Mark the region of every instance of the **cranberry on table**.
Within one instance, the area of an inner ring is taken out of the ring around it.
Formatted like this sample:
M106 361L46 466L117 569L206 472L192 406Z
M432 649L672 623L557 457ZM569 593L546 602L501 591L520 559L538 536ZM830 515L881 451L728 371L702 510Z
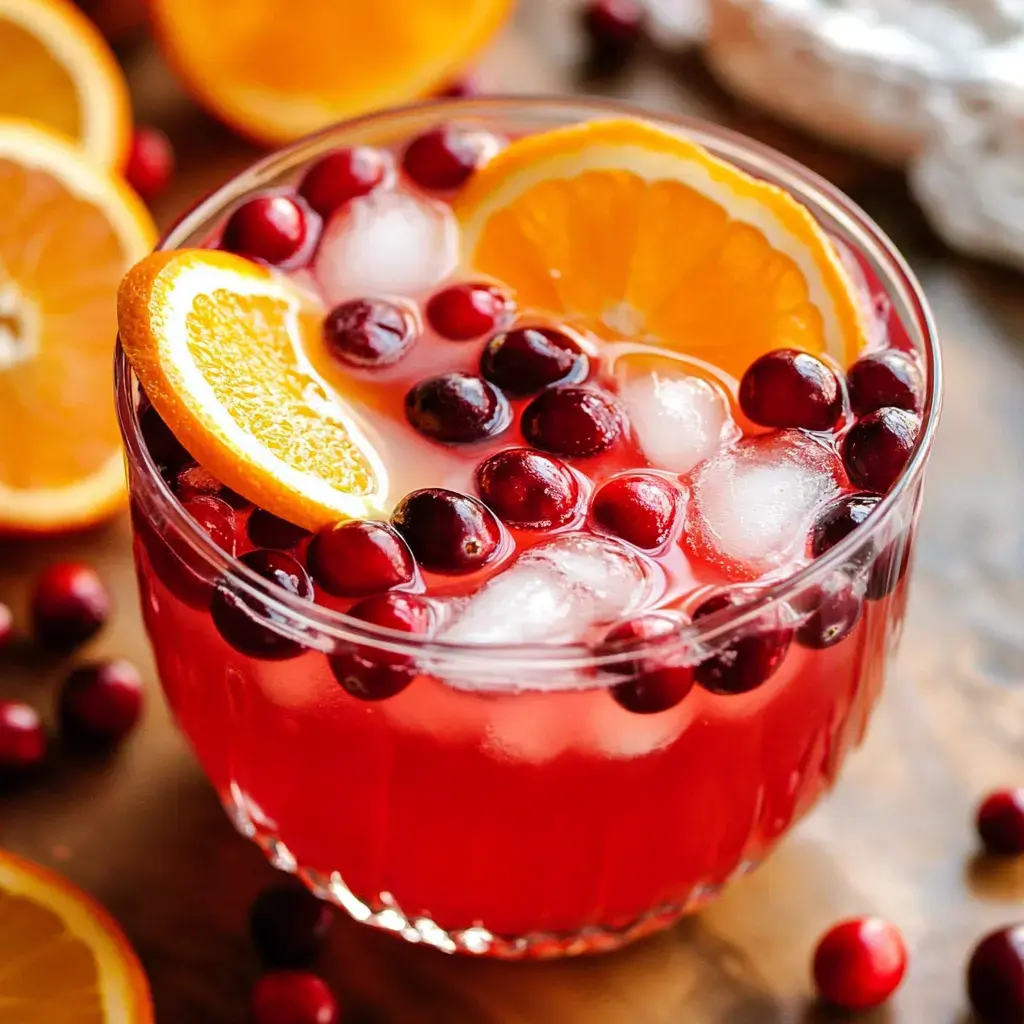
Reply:
M884 407L900 408L912 412L919 412L922 406L923 381L917 363L907 355L895 349L887 349L862 356L848 369L847 382L851 405L855 416L863 417Z
M325 982L315 974L302 971L277 971L261 977L253 987L250 1002L250 1013L252 1024L337 1024L339 1017L338 1003Z
M187 514L207 533L217 546L226 553L233 556L236 551L236 518L234 510L225 502L217 497L199 496L183 502L183 507Z
M512 416L507 401L498 389L481 377L459 372L453 372L423 380L410 389L405 398L405 414L409 423L423 436L444 443L453 444L474 442L496 434L508 426Z
M448 191L456 189L465 183L483 159L484 149L480 134L447 127L431 130L415 138L407 147L402 158L402 167L406 175L419 187L429 191Z
M581 23L590 43L592 60L599 65L618 65L625 62L634 51L641 37L645 16L644 7L636 0L586 0L581 12Z
M489 380L511 396L522 397L533 394L552 384L576 382L586 378L589 368L589 360L576 341L566 334L553 328L521 327L510 330L491 339L486 346L481 358L481 373Z
M693 667L685 663L683 652L677 644L674 650L670 639L679 634L680 622L666 615L651 613L619 624L608 633L597 652L598 656L616 653L635 645L644 648L637 658L614 663L605 670L612 674L626 676L625 680L611 687L611 695L624 709L637 714L657 714L676 706L688 695L695 682Z
M331 356L342 362L361 369L373 369L391 365L403 357L415 340L414 324L408 312L396 304L380 299L355 299L336 306L326 316L323 327L325 345Z
M793 602L798 608L809 612L806 619L797 627L794 636L797 643L806 648L820 650L834 646L849 636L860 620L863 607L863 599L859 593L853 580L841 574L825 585L810 588Z
M842 392L836 373L825 363L811 354L795 349L780 349L766 353L753 362L741 379L738 398L743 412L751 421L762 426L778 428L799 428L825 432L833 427L842 411Z
M596 525L603 531L618 537L643 550L652 551L661 547L669 538L676 518L680 494L677 488L663 478L647 474L630 474L613 478L598 488L592 500L591 515Z
M411 582L415 573L415 563L407 545L400 535L387 523L371 520L349 520L326 527L315 535L307 551L307 564L315 582L330 594L343 597L357 597L385 591Z
M420 565L429 571L453 575L468 574L481 568L497 554L501 545L502 535L500 524L491 511L475 498L442 488L427 488L411 492L401 500L392 513L391 523L406 541Z
M524 438L533 446L557 455L572 457L588 457L597 455L610 449L620 440L623 431L622 415L613 400L602 392L585 387L559 386L544 391L527 406L522 415L521 428Z
M0 773L15 774L27 771L39 765L45 757L47 748L47 736L38 712L29 705L14 701L0 701Z
M249 921L251 937L263 963L271 968L299 968L309 966L323 947L336 913L330 905L316 897L298 881L292 880L274 885L262 891L253 903Z
M124 175L129 185L145 200L151 200L163 192L169 183L174 169L174 153L168 137L160 130L149 127L137 127L133 133Z
M193 462L182 467L178 473L174 489L176 495L182 503L199 496L207 496L219 498L235 509L246 509L252 504L248 500L225 485L203 467Z
M79 667L67 677L60 692L58 710L62 727L67 734L79 739L97 743L113 743L124 739L135 727L142 713L144 696L142 681L136 668L123 658Z
M884 407L857 421L845 436L842 443L842 456L849 479L856 487L884 494L890 489L909 461L917 440L920 424L920 417L903 409Z
M983 1024L1019 1024L1024 1018L1024 923L996 930L983 938L975 948L969 962L967 974L967 987L971 1006Z
M907 952L900 932L891 924L877 917L864 917L841 922L828 931L819 942L814 955L813 966L814 981L822 999L839 1008L849 1011L863 1011L880 1005L888 999L900 985L907 967Z
M368 194L384 182L388 167L386 159L381 152L371 147L359 146L336 150L325 155L307 171L299 187L299 193L314 211L325 219L350 200Z
M486 504L508 525L522 529L551 529L565 524L577 514L580 498L579 483L569 468L553 457L526 449L518 448L501 451L485 460L477 469L477 484L480 495Z
M111 601L106 586L97 571L87 564L76 562L63 562L51 566L42 572L36 581L31 600L31 615L35 636L44 648L62 653L69 652L94 636L104 625L111 611Z
M268 660L283 660L302 654L303 645L273 627L289 627L287 615L271 607L260 597L244 593L235 582L224 578L215 588L210 605L212 620L225 641L236 650L251 657ZM240 560L264 580L275 585L291 595L310 601L314 598L314 588L307 572L295 558L281 551L257 550L240 556Z
M485 335L496 328L499 322L507 313L510 304L508 299L500 289L494 286L480 283L462 283L453 285L435 293L426 304L426 318L433 329L444 338L456 341L465 341Z
M220 246L224 250L273 265L284 265L296 259L305 249L309 233L308 218L303 208L293 198L278 194L255 196L236 208L229 218L223 230Z
M994 791L987 796L978 807L976 818L977 831L986 851L991 855L1003 857L1024 856L1024 787Z
M247 524L247 531L250 541L258 547L288 550L295 548L301 541L310 536L310 531L261 508L255 508L249 518Z

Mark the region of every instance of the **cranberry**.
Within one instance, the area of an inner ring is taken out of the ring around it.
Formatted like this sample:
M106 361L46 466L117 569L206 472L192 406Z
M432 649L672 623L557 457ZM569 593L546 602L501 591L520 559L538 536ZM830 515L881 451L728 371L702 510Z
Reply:
M315 896L299 882L293 880L271 886L259 894L252 907L249 924L251 937L263 963L271 968L296 968L308 966L321 950L334 919L333 909Z
M357 299L340 304L330 311L325 319L323 328L325 344L331 355L339 361L358 368L373 369L391 365L403 357L415 339L414 326L410 315L398 305L379 299Z
M380 701L394 696L406 688L415 678L417 670L414 660L408 655L376 649L371 643L349 644L329 660L332 671L339 684L350 695L363 701ZM394 592L371 596L357 603L347 613L354 618L386 629L423 636L429 633L433 623L430 607L427 601L419 595Z
M811 552L814 557L819 557L836 545L864 522L877 506L881 499L874 495L864 492L856 492L842 495L829 502L819 514L811 532L810 544Z
M18 774L36 767L44 760L47 747L47 737L39 715L35 709L26 704L13 701L0 701L0 772L7 774Z
M90 565L74 562L65 562L53 565L42 572L36 581L31 601L31 614L35 633L40 643L46 648L58 652L68 652L93 637L105 623L111 611L110 597L101 577Z
M900 933L893 925L875 916L843 921L828 931L820 940L814 954L813 975L820 996L828 1003L848 1011L866 1010L882 1004L895 992L902 980L907 967L907 953Z
M921 397L923 386L918 366L910 357L894 349L887 349L882 351L861 356L849 369L847 377L851 406L856 416L863 417L884 407L898 408L913 412L919 412L922 404Z
M695 669L696 680L705 689L717 694L742 694L757 688L769 679L781 665L790 646L793 634L791 629L780 626L739 634L720 651L704 660ZM726 591L707 598L692 614L696 621L728 608L740 607L750 599L734 591Z
M141 716L144 696L141 678L133 665L126 660L118 659L76 668L67 678L61 690L59 700L59 716L64 732L79 739L104 744L121 741L132 731Z
M140 433L152 459L162 473L169 474L173 480L179 467L191 458L154 407L148 405L139 412Z
M987 852L996 856L1024 856L1024 788L998 790L988 795L978 808L976 819L977 831Z
M800 608L809 612L808 616L795 632L795 639L803 647L817 650L829 648L839 643L851 633L859 621L864 603L852 580L841 575L828 585L808 588L794 603Z
M337 209L352 199L368 194L383 182L387 173L386 158L377 150L369 147L360 146L351 148L339 149L325 155L306 172L298 191L313 210L325 219L329 218Z
M485 347L481 360L481 371L485 377L510 395L518 397L533 394L552 384L580 381L586 377L589 369L589 361L576 342L566 334L551 328L522 327L510 330L493 338Z
M985 937L975 948L970 959L967 974L967 985L970 1002L975 1012L985 1024L1019 1024L1024 1018L1024 923L998 930Z
M501 528L491 511L475 498L446 489L428 488L414 491L404 497L392 512L391 523L405 539L419 563L427 570L447 574L463 574L476 571L498 554L502 539Z
M341 522L323 529L313 538L307 553L307 563L314 580L327 592L336 596L362 596L388 590L411 582L415 573L415 564L411 553L401 536L387 523L369 520L353 521Z
M169 183L174 167L174 153L169 139L162 131L147 127L138 127L133 135L124 174L129 185L145 200L150 200L162 193Z
M591 49L590 58L597 65L614 67L623 64L633 53L641 37L645 11L637 0L587 0L582 10L581 21L589 40Z
M235 509L246 509L252 504L248 500L226 486L203 467L195 463L191 463L180 470L177 476L174 489L179 501L186 502L195 497L206 496L219 498Z
M739 389L739 403L746 416L759 425L778 428L800 428L819 431L831 430L842 411L842 394L838 378L831 368L812 354L793 349L780 349L763 354L744 372Z
M8 606L0 601L0 652L10 643L13 633L13 616Z
M415 138L406 149L402 159L402 166L406 175L420 188L433 191L446 191L458 188L466 182L483 158L484 152L479 135L446 127L429 131Z
M207 533L217 546L228 554L234 556L236 549L236 519L234 511L227 503L217 497L199 496L183 503L183 508L194 521Z
M250 1010L252 1024L337 1024L339 1017L338 1003L325 982L315 974L301 971L277 971L264 976L257 981L252 990Z
M903 409L884 407L857 421L845 436L842 443L842 455L847 474L854 486L879 493L885 493L895 482L907 464L915 446L920 426L920 417Z
M463 283L448 287L434 294L428 302L426 308L426 317L431 326L439 335L450 340L461 341L473 339L493 331L508 310L509 301L502 291L494 286L477 283Z
M484 501L500 518L513 527L527 529L549 529L564 525L577 514L580 495L579 484L572 472L561 461L543 454L520 448L501 451L485 460L476 471L479 492Z
M511 415L507 400L496 388L481 377L458 372L453 372L423 380L410 389L405 398L405 414L410 424L425 437L445 443L465 443L478 441L498 433L508 425Z
M678 508L678 489L662 478L650 475L632 474L617 477L603 484L594 495L591 508L592 519L601 530L618 537L643 550L657 550L669 539Z
M437 94L439 98L465 98L477 95L483 91L475 78L468 76L453 80Z
M245 593L230 580L222 580L215 588L211 602L211 613L214 624L226 642L241 653L266 660L284 660L301 654L304 648L298 641L282 634L274 626L288 628L291 624L288 616L267 604L259 597ZM241 561L262 578L292 595L311 601L314 595L312 582L302 565L291 556L280 551L256 550L241 556Z
M256 508L249 517L247 524L247 531L250 541L258 547L288 550L293 548L310 535L308 530L261 508Z
M523 412L521 427L525 439L536 447L558 455L582 457L597 455L613 447L622 435L622 417L613 400L602 392L582 387L560 386L543 391Z
M865 595L869 600L878 601L889 595L904 577L909 567L911 557L910 536L909 532L896 538L883 549L876 557L869 576Z
M653 613L619 624L608 633L598 651L599 655L620 651L633 645L644 648L643 656L609 665L608 672L629 677L611 688L611 696L625 709L638 714L656 714L676 706L687 696L694 684L694 669L685 663L684 653L679 644L673 644L671 650L667 649L680 630L680 623L669 616Z
M283 265L295 260L305 249L309 232L306 213L296 201L284 195L263 195L251 198L235 209L225 225L221 241L222 249L253 259L257 259L272 265Z

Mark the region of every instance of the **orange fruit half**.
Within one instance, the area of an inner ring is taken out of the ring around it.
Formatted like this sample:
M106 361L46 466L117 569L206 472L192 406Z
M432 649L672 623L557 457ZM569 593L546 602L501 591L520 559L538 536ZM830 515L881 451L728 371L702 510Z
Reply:
M0 65L5 69L0 79L0 116L33 120L74 140L97 165L108 168L120 167L127 155L132 122L128 87L117 62L98 30L69 0L0 0Z
M125 495L123 460L113 401L112 356L116 327L114 302L118 283L127 268L153 247L156 233L147 210L121 180L97 168L75 146L49 131L25 123L0 121L0 206L5 214L0 240L0 532L50 532L85 527L103 519L124 505Z
M223 0L151 0L154 24L168 57L201 102L235 128L264 143L281 144L351 116L431 95L453 78L504 22L512 0Z
M0 852L0 1024L152 1024L153 1014L146 976L129 942L109 915L91 898L56 874L6 852Z
M864 341L864 327L851 284L831 243L807 209L783 191L716 158L686 138L639 120L594 121L516 140L476 173L454 204L463 231L463 258L473 269L514 287L520 307L553 315L606 339L650 343L697 358L738 378L757 355L784 346L830 355L843 366L856 357Z
M318 374L309 358L322 331L323 313L306 293L244 258L204 249L154 253L132 269L123 280L118 297L118 321L122 345L150 401L189 452L224 484L276 514L312 530L344 518L381 517L387 490L387 472L344 400Z

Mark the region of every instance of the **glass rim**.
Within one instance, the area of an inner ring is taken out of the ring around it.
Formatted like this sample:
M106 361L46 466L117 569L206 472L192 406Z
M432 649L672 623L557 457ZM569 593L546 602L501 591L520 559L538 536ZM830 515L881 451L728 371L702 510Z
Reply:
M469 117L564 116L569 119L627 116L650 121L681 132L725 159L758 167L802 201L810 200L847 231L875 268L909 333L924 351L927 386L918 442L907 466L865 525L788 577L769 584L736 583L758 593L752 600L684 625L676 633L599 652L587 643L473 644L421 638L370 624L295 596L267 582L236 557L227 555L187 514L163 478L142 439L134 396L134 373L118 340L114 357L116 410L126 452L138 482L143 482L169 523L231 588L255 599L286 621L274 624L309 647L330 651L337 644L364 644L391 653L486 664L499 659L502 672L558 669L568 672L620 666L672 641L700 651L751 625L768 611L842 567L868 538L882 530L905 495L921 480L933 444L941 407L942 373L935 322L919 281L887 235L857 204L817 173L763 143L699 118L651 111L622 101L550 96L491 96L427 101L379 111L335 124L264 156L208 194L179 217L162 237L157 249L175 249L199 225L257 186L259 178L293 169L302 157L345 142L345 136L362 128L428 116L436 122Z

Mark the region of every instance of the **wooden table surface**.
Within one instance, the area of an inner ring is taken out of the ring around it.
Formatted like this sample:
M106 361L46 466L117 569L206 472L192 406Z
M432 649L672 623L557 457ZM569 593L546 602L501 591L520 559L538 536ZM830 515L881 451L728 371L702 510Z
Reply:
M483 65L484 83L502 91L595 91L627 96L656 109L698 112L740 127L810 163L851 192L890 231L924 283L940 326L947 369L946 410L931 468L910 614L899 659L864 748L851 760L834 795L804 822L758 872L734 886L718 904L665 933L613 955L547 964L513 965L449 958L341 920L320 967L348 1001L369 1007L366 1019L411 1024L434 1022L568 1024L822 1024L837 1018L811 1001L807 964L816 935L841 915L877 912L900 925L912 950L909 978L890 1006L862 1019L897 1024L966 1024L962 968L974 940L989 928L1024 917L1024 864L995 864L978 855L972 829L972 806L988 787L1024 782L1024 322L1022 278L952 255L932 237L897 176L817 146L736 105L718 91L695 59L651 55L613 83L582 82L574 73L578 42L560 1L535 0L524 7ZM0 842L63 872L98 896L125 926L149 972L160 1024L240 1024L257 966L244 927L253 895L274 876L257 849L235 835L162 704L137 607L125 519L87 537L2 547L0 594L23 617L26 589L34 572L57 557L84 556L105 571L118 598L118 615L88 654L124 654L151 676L151 698L143 729L113 761L91 764L58 756L43 779L0 802ZM140 119L165 127L178 147L181 172L155 212L162 225L257 154L187 102L146 43L125 54ZM48 706L65 667L24 651L0 669L0 691Z

